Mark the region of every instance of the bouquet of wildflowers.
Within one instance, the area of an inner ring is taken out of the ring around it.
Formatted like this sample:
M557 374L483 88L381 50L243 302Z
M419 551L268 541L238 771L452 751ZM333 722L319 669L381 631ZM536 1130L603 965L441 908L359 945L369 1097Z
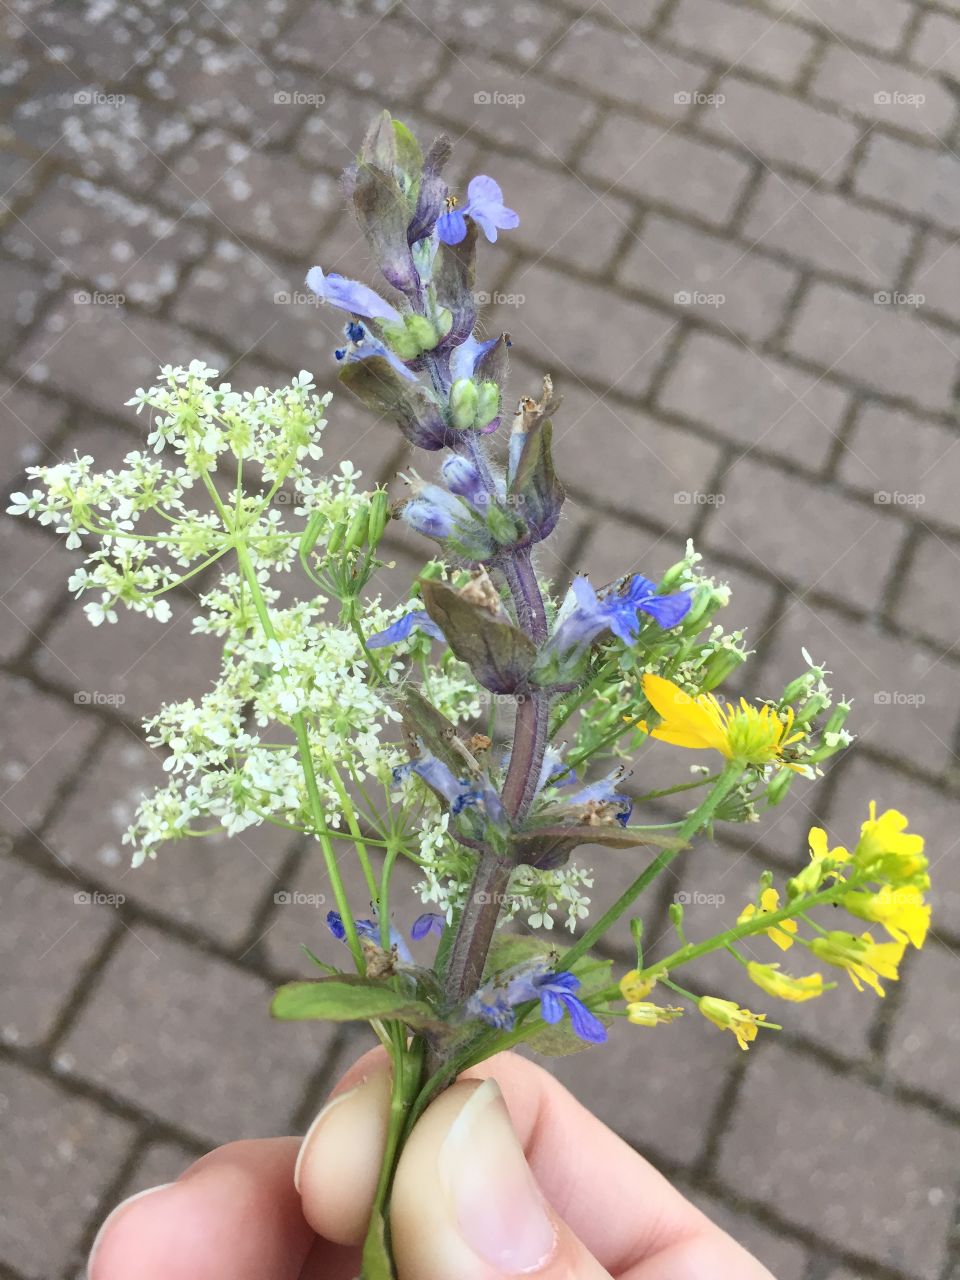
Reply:
M145 725L149 743L165 751L169 784L144 799L128 836L135 865L180 838L275 824L315 840L335 904L326 924L343 945L343 963L276 993L275 1018L368 1022L392 1060L391 1125L363 1265L367 1280L391 1276L388 1213L393 1173L406 1136L426 1105L463 1070L512 1045L556 1055L604 1044L614 1017L648 1029L693 1012L747 1046L778 1023L717 993L696 997L682 986L684 965L721 948L746 969L763 1008L820 997L841 973L882 995L908 944L922 945L930 916L923 842L898 812L870 813L850 850L815 828L794 876L778 886L766 872L737 916L715 937L688 939L675 904L676 948L652 964L643 957L642 894L717 821L753 822L848 743L846 702L833 704L823 669L811 663L780 693L757 705L714 696L747 659L742 636L716 621L730 593L704 574L692 545L680 562L597 587L582 577L557 585L537 571L538 551L559 520L565 496L553 455L551 419L561 403L549 377L514 407L507 400L509 336L479 331L475 273L478 244L519 223L492 177L475 176L460 202L441 176L451 147L440 137L425 154L408 129L385 113L372 123L343 184L390 293L313 267L307 285L345 317L340 382L427 458L431 479L411 469L404 501L362 489L351 465L326 473L321 449L329 402L305 371L284 388L239 395L202 364L162 369L158 384L129 401L149 416L147 448L129 454L121 471L98 472L89 457L31 470L38 487L11 508L54 527L88 555L69 581L94 626L116 622L120 606L166 620L169 592L205 573L195 630L222 639L219 680L200 701L169 702ZM371 590L389 521L399 519L423 536L430 554L404 605L389 608ZM612 903L603 897L603 869L578 865L580 846L636 862L634 882ZM590 951L622 916L631 917L637 964L622 974ZM652 751L676 757L677 784L643 793L644 761ZM690 810L676 822L648 822L651 801L682 792ZM339 869L345 851L359 860L367 901L350 901ZM401 900L391 885L401 860L416 868L420 903ZM738 944L752 938L773 946L769 963L745 958ZM684 749L712 752L716 767L685 769ZM587 924L594 896L603 906Z

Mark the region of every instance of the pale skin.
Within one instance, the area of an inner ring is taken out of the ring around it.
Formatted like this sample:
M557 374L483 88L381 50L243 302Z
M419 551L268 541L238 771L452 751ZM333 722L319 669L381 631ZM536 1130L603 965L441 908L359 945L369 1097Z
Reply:
M557 1280L771 1280L771 1273L725 1234L542 1069L514 1055L501 1054L469 1072L426 1110L409 1140L396 1175L390 1224L399 1280L493 1280L510 1274ZM368 1053L346 1073L305 1139L282 1138L234 1142L200 1159L174 1183L124 1203L107 1219L92 1253L88 1280L351 1280L359 1274L359 1249L370 1211L387 1122L388 1066L382 1051Z

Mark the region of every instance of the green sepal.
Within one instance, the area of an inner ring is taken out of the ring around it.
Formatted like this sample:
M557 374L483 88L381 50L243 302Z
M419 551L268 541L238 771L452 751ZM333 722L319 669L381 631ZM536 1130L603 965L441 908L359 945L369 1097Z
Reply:
M519 458L509 484L508 493L517 504L533 541L539 541L547 537L556 526L565 496L565 490L557 476L552 457L552 424L550 419L543 419L535 424L526 435Z

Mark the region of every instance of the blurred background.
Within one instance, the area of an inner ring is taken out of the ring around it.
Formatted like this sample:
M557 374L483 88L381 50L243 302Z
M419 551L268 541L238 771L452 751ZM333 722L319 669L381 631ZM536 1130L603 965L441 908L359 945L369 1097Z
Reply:
M686 901L688 933L712 932L741 909L764 866L796 867L811 823L825 820L840 843L854 839L869 800L903 807L927 837L935 889L935 935L882 1002L845 984L819 1003L786 1010L782 1035L762 1037L749 1054L694 1017L653 1032L619 1026L607 1050L561 1061L556 1074L785 1280L957 1280L960 1268L953 1230L960 1135L958 676L960 461L954 406L960 338L959 0L516 0L422 0L353 8L312 0L81 0L70 6L11 0L3 5L0 416L10 489L23 487L23 467L85 452L112 466L142 437L125 399L163 363L202 357L244 389L310 369L332 388L335 317L311 304L301 281L312 263L374 281L336 185L372 113L385 105L429 139L442 128L458 141L450 177L493 174L522 224L480 255L489 330L509 329L517 356L511 394L534 390L546 369L564 393L556 453L570 496L548 566L559 581L587 571L598 584L635 567L656 578L693 535L757 653L738 692L775 691L802 669L801 643L833 670L835 690L854 696L857 744L816 788L797 784L773 821L733 829L681 861L647 918L656 939L669 901ZM301 970L299 944L322 936L324 878L314 854L276 830L170 848L154 865L132 873L119 839L138 795L160 777L138 725L162 698L201 692L216 656L189 633L192 598L184 593L167 627L133 617L93 632L64 589L74 559L44 529L1 520L0 920L5 978L0 1019L0 1106L6 1135L0 1277L77 1280L98 1222L121 1196L170 1179L207 1147L240 1136L301 1131L364 1039L354 1032L268 1024L271 985ZM395 433L338 399L325 442L329 464L349 456L371 481L391 478L403 461ZM633 855L599 853L598 904L633 878ZM385 593L401 594L424 551L398 543ZM738 995L732 960L695 974L697 989Z

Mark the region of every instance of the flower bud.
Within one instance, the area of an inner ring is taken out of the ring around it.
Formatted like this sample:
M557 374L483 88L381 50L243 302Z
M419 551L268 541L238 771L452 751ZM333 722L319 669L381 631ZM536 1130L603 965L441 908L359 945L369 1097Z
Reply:
M343 551L348 552L357 550L364 545L367 537L369 522L369 510L365 502L356 511L347 525L343 545Z
M681 560L670 567L663 576L659 585L659 591L665 593L674 590L683 582L689 567L687 560Z
M824 710L829 706L829 698L822 694L814 694L795 712L795 725L808 725Z
M507 511L494 503L487 506L486 517L487 528L494 539L500 546L508 546L515 543L521 531L518 521Z
M421 354L422 348L404 320L381 322L381 333L392 352L402 360L411 360Z
M807 694L815 680L813 673L807 672L788 683L783 692L782 699L783 703L790 703Z
M377 489L370 500L369 515L368 539L371 550L378 546L390 517L389 512L389 497L385 490Z
M446 483L451 492L464 498L475 507L483 506L487 496L487 492L479 470L473 462L458 454L451 454L441 466L441 472Z
M433 322L426 317L414 314L405 317L405 323L408 334L417 347L416 354L434 349L439 341L439 335Z
M497 417L501 408L501 397L500 388L496 382L487 380L480 383L475 422L476 427L481 428L485 427Z
M772 807L781 803L788 793L795 774L791 770L781 769L770 782L766 790L767 803Z
M715 651L708 659L703 668L700 683L701 692L711 691L721 684L741 665L746 661L746 655L738 650L729 648L723 648Z
M728 602L726 592L721 593L710 587L701 587L696 593L693 603L683 623L683 630L688 633L694 633L703 629L713 615Z
M471 378L459 378L453 383L450 393L450 408L453 425L460 430L464 430L474 427L476 423L479 400L479 390Z

